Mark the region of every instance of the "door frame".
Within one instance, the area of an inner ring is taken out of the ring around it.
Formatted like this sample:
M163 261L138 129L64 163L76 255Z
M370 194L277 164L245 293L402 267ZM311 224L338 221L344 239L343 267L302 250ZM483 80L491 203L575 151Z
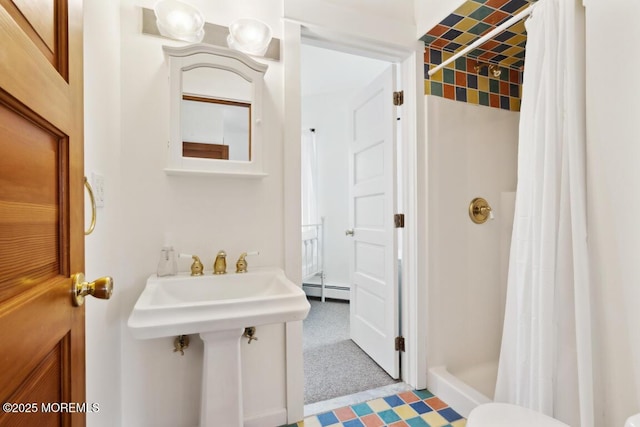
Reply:
M426 148L418 145L418 141L424 141L424 104L422 97L424 81L423 42L417 41L411 46L392 45L373 40L365 40L332 31L322 27L285 19L284 24L284 79L287 83L284 92L284 156L284 262L286 274L296 283L301 284L301 268L302 264L300 251L301 231L301 179L300 152L301 124L300 53L302 40L323 47L394 62L399 65L400 89L404 91L404 100L398 148L402 154L401 167L402 202L405 221L402 243L402 290L400 298L400 317L401 331L406 343L406 352L401 353L401 374L404 382L417 389L424 389L427 383L427 314L425 308L427 304L427 248L425 236L427 219L426 192L419 191L426 182ZM290 322L285 325L286 347L286 394L288 421L292 423L303 419L304 395L304 383L302 347L302 322Z

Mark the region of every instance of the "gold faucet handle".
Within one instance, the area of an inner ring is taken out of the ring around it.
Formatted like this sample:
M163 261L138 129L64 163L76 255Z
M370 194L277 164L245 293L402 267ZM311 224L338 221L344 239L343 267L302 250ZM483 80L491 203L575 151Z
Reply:
M254 327L246 327L242 336L246 338L248 338L248 343L250 344L252 340L258 340L258 336L255 336L256 332L256 328Z
M260 253L256 251L253 252L244 252L240 255L236 264L236 273L246 273L247 271L247 263L245 258L248 256L253 255L257 255Z
M236 273L246 273L247 271L247 263L245 258L247 255L246 251L239 256L239 257L236 263Z
M202 276L203 274L204 266L199 257L193 254L192 259L194 260L190 268L191 268L191 276Z

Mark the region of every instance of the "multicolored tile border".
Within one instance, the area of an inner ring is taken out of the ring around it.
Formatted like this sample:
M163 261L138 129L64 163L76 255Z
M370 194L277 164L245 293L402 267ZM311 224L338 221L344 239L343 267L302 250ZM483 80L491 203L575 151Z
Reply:
M462 58L430 77L427 73L430 67L438 65L477 39L524 9L537 0L468 0L435 26L420 39L425 42L425 94L443 97L463 102L514 111L520 111L520 88L524 63L526 43L526 30L524 21L520 21L468 53L466 57ZM478 73L474 68L478 63L498 65L502 71L500 77L496 78L489 74L485 65Z
M437 72L432 76L428 76L428 70L432 67L451 57L453 53L435 49L425 48L424 57L425 95L433 95L463 102L514 111L520 111L521 95L521 84L522 72L511 68L501 67L501 73L499 77L493 77L485 66L478 71L474 68L479 62L471 57L462 57Z
M427 390L418 390L405 392L338 409L309 417L295 424L286 427L379 427L384 426L403 427L466 427L466 420L459 414Z
M452 13L431 29L421 38L429 48L453 52L459 50L495 28L530 5L534 0L467 0ZM526 29L523 21L521 21L469 52L471 58L500 65L507 68L520 69L524 64L526 37Z

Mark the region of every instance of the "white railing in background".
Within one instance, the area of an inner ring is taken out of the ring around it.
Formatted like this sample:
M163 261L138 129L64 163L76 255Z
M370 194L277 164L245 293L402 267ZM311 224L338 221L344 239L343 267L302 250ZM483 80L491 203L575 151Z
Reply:
M324 267L324 216L319 224L306 224L302 225L302 278L304 283L317 276L320 278L320 288L321 302L325 301Z

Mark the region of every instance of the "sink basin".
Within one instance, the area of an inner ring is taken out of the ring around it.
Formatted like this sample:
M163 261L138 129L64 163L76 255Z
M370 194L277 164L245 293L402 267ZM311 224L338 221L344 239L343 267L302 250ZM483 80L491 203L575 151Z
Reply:
M128 321L128 327L135 338L146 339L196 333L221 331L275 323L303 320L308 313L310 307L302 289L289 280L279 268L262 268L239 274L209 275L193 277L187 273L166 277L150 276L144 289L133 309Z

